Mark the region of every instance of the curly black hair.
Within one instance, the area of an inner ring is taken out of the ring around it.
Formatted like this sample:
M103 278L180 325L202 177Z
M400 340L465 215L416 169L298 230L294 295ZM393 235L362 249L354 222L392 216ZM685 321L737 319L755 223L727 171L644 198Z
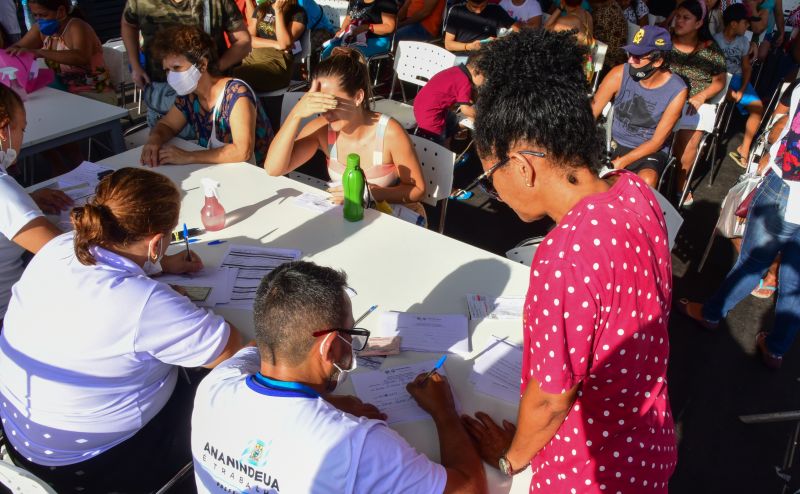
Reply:
M505 159L511 146L516 142L527 141L543 148L552 162L569 167L587 167L595 171L599 170L602 150L602 140L592 112L589 95L590 91L583 68L588 49L577 44L573 35L568 32L552 32L541 29L526 30L493 41L482 48L483 56L479 58L478 67L485 79L479 91L476 107L476 143L480 155Z

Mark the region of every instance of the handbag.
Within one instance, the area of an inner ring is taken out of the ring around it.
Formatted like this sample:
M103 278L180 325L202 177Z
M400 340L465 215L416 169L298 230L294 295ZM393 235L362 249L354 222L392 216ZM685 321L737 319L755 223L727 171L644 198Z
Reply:
M740 176L738 181L729 191L722 202L720 215L716 225L716 229L720 235L729 238L741 237L744 231L745 223L742 218L735 214L742 204L757 188L763 178L753 173L747 173Z
M750 207L756 192L758 188L754 188L742 201L736 209L735 214L738 218L746 219Z

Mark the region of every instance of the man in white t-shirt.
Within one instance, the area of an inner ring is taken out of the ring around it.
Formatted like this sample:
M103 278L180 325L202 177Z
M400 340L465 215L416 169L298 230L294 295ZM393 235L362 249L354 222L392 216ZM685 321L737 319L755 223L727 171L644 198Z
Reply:
M435 420L443 463L438 465L416 451L383 421L368 417L380 416L376 409L351 397L332 397L328 395L355 365L354 352L363 348L370 332L355 327L350 302L345 290L346 274L305 261L284 264L262 280L254 305L257 348L246 348L208 374L197 391L192 422L192 448L198 492L202 493L258 492L281 493L399 493L486 492L484 467L455 410L447 379L435 373L425 382L422 375L408 385L408 391Z

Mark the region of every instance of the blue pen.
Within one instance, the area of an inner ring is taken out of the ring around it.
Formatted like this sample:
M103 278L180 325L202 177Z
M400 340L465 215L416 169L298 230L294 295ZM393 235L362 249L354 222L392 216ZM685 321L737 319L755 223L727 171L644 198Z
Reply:
M427 380L440 368L441 368L445 361L447 357L447 355L443 355L437 362L431 371L428 372L423 379L419 384L420 385L424 385Z
M184 238L186 249L186 261L190 261L192 260L189 247L189 235L187 226L184 222L183 226L183 230Z
M208 243L207 245L213 246L211 245L217 245L227 242L224 240L214 240L209 242Z
M370 314L375 310L377 309L378 305L373 305L363 314L354 322L353 326L357 325L362 321Z

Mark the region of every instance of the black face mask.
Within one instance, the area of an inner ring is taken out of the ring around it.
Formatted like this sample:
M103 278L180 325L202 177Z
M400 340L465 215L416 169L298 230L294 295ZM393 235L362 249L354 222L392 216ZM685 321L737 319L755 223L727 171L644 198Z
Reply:
M657 69L654 65L655 61L651 60L648 64L644 66L639 68L635 68L631 65L629 65L629 74L632 79L638 82L647 79L652 76Z

